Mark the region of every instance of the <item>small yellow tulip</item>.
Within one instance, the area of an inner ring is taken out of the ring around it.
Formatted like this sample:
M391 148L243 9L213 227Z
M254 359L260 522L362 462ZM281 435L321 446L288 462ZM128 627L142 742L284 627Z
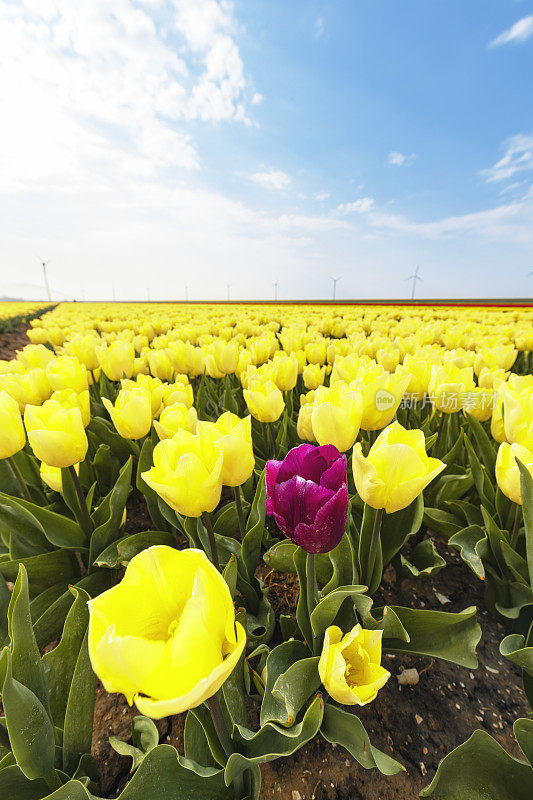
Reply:
M285 355L274 358L275 376L274 381L281 391L291 391L295 386L297 381L299 368L298 359L293 355Z
M476 387L463 395L462 404L463 411L470 414L481 422L488 420L492 415L495 402L495 393L491 390L479 387Z
M44 369L46 369L47 364L54 358L54 353L48 348L41 344L37 345L31 344L25 346L17 355L17 359L29 369L37 367Z
M42 462L40 466L40 474L42 481L54 491L58 493L62 493L62 474L60 468L50 466ZM79 464L75 464L74 466L76 474L79 474Z
M196 433L197 423L197 413L194 407L188 408L182 403L175 403L165 408L161 413L160 419L154 421L154 426L160 439L165 439L172 438L179 430L183 429L192 434Z
M284 409L285 405L283 394L272 380L264 380L258 377L255 377L249 381L248 388L243 390L244 398L247 406L252 416L261 422L274 422L279 419Z
M422 430L407 430L396 421L382 431L372 446L367 457L363 456L361 443L355 443L352 464L355 485L358 493L369 506L376 509L384 509L386 513L393 513L410 505L423 490L447 465L435 458L428 457L425 448L425 438Z
M533 386L520 391L513 389L508 385L504 385L502 389L504 427L507 441L511 443L520 443L527 439L533 439Z
M66 409L77 407L79 408L82 418L84 427L87 427L90 421L90 400L89 391L87 390L77 393L67 388L62 390L54 391L51 396L52 399L60 403Z
M227 343L221 340L217 340L209 346L205 361L205 366L207 374L211 377L219 379L228 374L233 374L237 369L239 354L238 345L234 342Z
M522 504L520 477L520 471L516 459L520 460L533 476L533 440L523 442L525 444L509 444L505 442L500 445L497 455L495 471L496 479L499 487L505 496L514 502L520 505Z
M313 404L311 403L301 404L297 422L297 434L301 440L306 441L314 442L316 441L312 426L312 420Z
M174 368L168 355L165 350L160 349L153 351L149 351L149 366L151 375L163 381L167 381L171 379L174 372Z
M118 340L113 342L109 345L106 343L96 348L97 355L99 364L107 378L114 381L120 380L123 378L131 378L133 373L135 356L135 350L131 342Z
M186 375L180 375L174 377L174 383L168 385L164 388L163 397L163 406L166 407L173 405L177 403L181 403L185 405L189 408L193 405L194 400L192 387L189 383Z
M151 396L149 392L142 387L138 386L131 389L120 389L114 405L104 396L101 401L110 415L116 429L123 438L135 440L144 437L150 430L152 423Z
M475 388L472 366L460 367L450 362L442 365L432 367L431 377L428 389L433 406L444 413L452 413L461 410L464 397Z
M99 365L96 350L99 340L97 336L91 333L83 334L79 334L66 341L64 345L64 352L68 355L75 357L79 362L84 364L89 371L93 371L97 369Z
M240 486L248 480L253 472L255 461L253 453L250 416L241 419L236 415L228 411L220 416L216 422L198 422L198 434L216 445L223 452L222 484L231 487Z
M378 373L374 370L366 368L352 385L362 393L363 407L361 423L361 428L366 431L380 430L390 424L395 415L403 396L406 391L411 379L410 374L402 375L389 373L385 371Z
M10 458L25 447L26 440L26 436L18 403L5 391L0 391L0 459Z
M155 719L177 714L198 706L216 693L236 666L245 646L246 636L243 626L236 621L232 598L225 580L202 552L192 549L180 551L167 546L155 546L142 551L129 562L124 578L119 584L88 602L90 614L88 645L91 664L108 692L121 692L130 705L134 702L141 713Z
M88 390L87 371L85 365L81 363L75 358L68 356L61 356L49 362L46 367L46 374L53 391L60 391L66 389L79 393Z
M318 364L309 364L304 367L302 376L306 389L313 390L324 384L325 375L326 371L326 367Z
M78 407L66 409L57 401L49 399L40 406L28 405L25 410L24 421L28 436L28 440L36 457L50 466L62 468L73 465L84 460L88 447L88 443L83 424L81 413Z
M355 388L355 384L348 385L338 380L332 387L319 387L316 391L314 398L311 419L313 434L319 445L332 444L341 452L348 450L356 440L359 431L363 409L363 402L361 393Z
M135 381L127 379L121 380L121 387L124 389L131 389L139 387L143 388L150 393L152 417L155 418L159 413L162 407L163 397L167 384L163 383L161 379L152 376L148 374L139 374Z
M179 430L172 439L164 439L157 444L153 452L154 467L142 474L142 478L166 503L179 513L191 517L199 517L205 511L210 512L214 510L220 501L222 482L223 454L219 448L204 438Z
M357 624L350 632L344 635L338 626L330 626L325 633L323 647L318 666L319 675L329 695L336 701L344 705L365 705L373 701L390 676L389 672L381 666L381 646L382 630L371 631L363 629Z

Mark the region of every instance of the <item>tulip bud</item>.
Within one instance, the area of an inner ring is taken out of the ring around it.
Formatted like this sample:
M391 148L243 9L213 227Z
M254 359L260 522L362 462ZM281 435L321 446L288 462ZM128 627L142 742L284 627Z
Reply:
M295 387L298 376L298 361L296 357L291 355L276 357L274 361L275 373L275 383L281 391L290 391Z
M104 396L102 401L111 418L116 429L123 438L136 440L144 437L150 430L152 423L151 401L149 392L141 387L129 389L120 389L114 405Z
M300 439L304 441L312 442L316 441L312 426L312 421L313 403L308 403L306 404L302 404L300 407L297 423L297 433Z
M78 407L66 409L56 401L51 399L44 402L42 406L27 405L24 416L24 421L28 436L28 440L36 457L50 466L61 468L71 466L84 460L88 447L88 443L83 424L81 413Z
M361 393L354 388L354 384L348 385L338 380L332 387L320 387L316 390L311 418L311 422L314 436L320 445L332 444L341 452L345 452L354 444L360 428L363 406Z
M78 407L80 411L84 427L87 427L90 421L90 398L88 389L79 393L66 389L52 392L51 399L52 399L60 403L66 409Z
M197 425L197 413L194 407L188 408L184 403L175 403L165 408L161 413L160 419L154 421L154 426L160 439L165 439L172 438L179 430L183 429L192 434L196 433Z
M97 347L96 351L99 363L104 373L109 380L116 381L120 380L125 377L129 378L133 375L135 352L133 345L129 342L116 340L109 345L105 344Z
M425 438L422 430L407 430L395 421L381 432L372 446L367 457L363 456L361 443L355 443L352 462L355 486L363 501L375 509L384 509L386 513L393 513L409 506L423 490L447 465L435 458L428 457L425 448Z
M47 365L54 357L54 353L47 347L41 344L31 344L25 346L17 355L17 359L29 369L38 367L45 370Z
M54 491L58 493L62 493L62 473L60 468L50 466L42 462L40 466L40 474L41 478L46 485ZM79 476L79 464L74 464L75 471Z
M26 436L18 403L5 391L0 391L0 459L10 458L25 447L26 440Z
M309 364L303 368L303 379L306 389L311 390L317 389L318 387L323 385L326 371L326 367L315 364Z
M272 380L263 380L260 378L255 378L249 382L249 388L243 391L245 402L252 416L262 422L275 422L282 414L285 404L282 393Z
M166 503L179 513L191 517L199 517L205 511L210 512L214 510L220 501L222 481L223 454L219 448L204 438L179 430L172 439L164 439L157 444L153 452L154 467L142 474L142 478Z
M186 375L176 375L174 379L175 382L166 386L163 393L163 405L166 407L179 403L186 405L189 409L193 404L194 400L192 387L189 383Z
M74 358L69 356L61 356L49 362L46 368L46 374L53 391L60 391L66 389L79 393L88 390L87 371L85 365L81 363Z
M507 441L511 443L520 443L525 440L529 439L533 439L533 386L527 388L520 392L504 385L502 389L503 411L503 416L505 432Z
M281 531L289 538L309 553L326 553L338 545L346 529L349 500L346 479L346 459L333 445L317 446L310 444L303 444L290 451L283 461L267 461L265 474L267 491L266 509L268 514L272 514Z
M255 461L253 451L250 416L242 419L228 411L220 416L216 422L198 422L198 434L217 446L223 452L222 484L231 487L240 486L248 480L253 472Z
M496 462L495 473L497 482L500 489L504 495L517 504L522 505L520 472L516 459L520 460L533 477L533 440L528 440L521 444L514 443L510 444L505 442L501 444L498 450Z

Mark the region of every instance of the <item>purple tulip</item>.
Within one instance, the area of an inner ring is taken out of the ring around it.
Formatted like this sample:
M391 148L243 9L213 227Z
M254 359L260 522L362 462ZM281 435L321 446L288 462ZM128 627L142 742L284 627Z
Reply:
M273 515L279 527L284 534L309 553L327 553L338 545L346 529L349 500L346 477L346 456L342 454L332 445L317 446L306 443L292 449L283 461L269 460L266 465L267 513Z

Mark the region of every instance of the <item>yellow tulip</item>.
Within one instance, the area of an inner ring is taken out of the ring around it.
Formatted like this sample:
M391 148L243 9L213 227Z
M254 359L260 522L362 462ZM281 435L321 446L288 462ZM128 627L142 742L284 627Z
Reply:
M131 389L120 389L116 399L114 405L106 398L102 396L102 402L109 414L117 431L123 438L135 440L144 437L150 430L152 423L151 396L149 392L142 387L138 386Z
M389 373L393 373L399 365L400 359L400 351L396 348L384 348L377 351L376 356L377 362L385 368Z
M92 666L107 691L123 693L129 704L134 703L142 714L157 719L177 714L198 706L216 693L236 666L245 646L246 636L243 626L236 621L232 598L225 580L202 552L192 549L180 551L167 546L155 546L142 551L129 562L123 579L119 584L88 602L90 617L88 640L89 654Z
M222 484L231 487L240 486L248 480L253 472L255 461L253 451L250 416L241 419L236 415L228 411L220 416L216 422L198 422L198 434L217 446L223 452Z
M59 390L52 393L51 399L55 400L60 403L63 407L67 409L75 407L79 408L81 414L84 427L87 427L90 421L90 400L89 391L87 390L77 393L68 389Z
M313 390L324 384L326 369L326 367L318 364L309 364L304 367L302 376L306 389Z
M427 393L431 376L431 363L425 359L420 359L413 355L406 354L403 365L399 366L396 375L410 375L410 380L408 385L406 391L414 400L422 400Z
M440 366L432 366L431 377L428 389L433 406L444 413L452 413L461 410L464 396L475 388L472 366L459 367L452 363L447 363Z
M275 375L274 381L281 391L291 391L295 386L297 381L299 369L298 359L293 355L283 355L274 359Z
M410 505L423 490L447 465L435 458L428 457L425 448L425 438L422 430L407 430L396 421L382 431L372 446L367 457L363 456L361 444L357 442L354 447L352 463L355 486L363 501L374 509L384 509L386 513L393 513Z
M495 441L501 443L506 440L503 418L503 402L501 394L495 393L495 400L492 411L491 424L491 434Z
M410 382L410 375L390 374L384 371L377 373L373 370L365 369L360 376L352 385L362 393L363 407L361 423L361 428L366 431L380 430L390 424L395 415Z
M495 394L492 390L476 387L462 397L462 405L463 411L469 413L481 422L488 420L492 415L495 402Z
M354 443L359 431L363 408L363 400L360 392L355 388L355 384L348 385L338 380L332 387L319 387L316 391L314 398L311 419L312 428L314 437L320 445L332 444L341 452L348 450Z
M502 369L492 370L486 367L483 367L478 376L478 387L486 389L497 389L500 384L509 378L510 373Z
M26 440L26 436L18 403L6 392L2 390L0 393L0 459L9 458L21 450L25 446Z
M88 390L87 371L85 365L81 363L75 358L68 356L61 356L49 362L46 368L46 374L53 391L60 391L66 389L79 393Z
M311 342L305 346L305 353L307 360L310 364L315 364L322 365L326 363L327 353L326 342L322 340Z
M381 646L382 630L371 631L364 629L357 625L345 636L338 626L330 626L325 633L323 647L318 666L319 675L329 695L336 701L344 705L365 705L373 701L390 676L389 672L381 666Z
M163 381L167 381L171 379L174 373L174 369L170 359L165 350L161 349L149 351L149 366L151 375Z
M60 493L62 492L62 474L60 468L50 466L42 462L40 466L40 474L42 481L54 491ZM79 464L73 464L77 475L79 473Z
M313 404L311 403L301 404L297 422L297 433L300 439L306 441L315 442L316 440L312 426L312 420Z
M64 345L64 352L71 356L75 357L78 361L84 364L89 371L93 371L97 369L99 365L96 349L99 342L99 338L91 333L83 334L79 334L66 341Z
M218 447L200 436L190 434L183 430L179 430L172 439L164 439L157 444L153 452L154 467L141 474L146 483L170 506L179 513L191 517L199 517L205 511L209 512L214 510L220 501L222 482L223 454Z
M520 471L516 459L520 460L533 476L533 440L529 440L521 444L514 443L510 444L505 442L501 444L498 450L496 462L495 473L497 482L500 489L504 495L514 502L520 505L522 504L520 477Z
M205 366L207 374L211 377L216 378L221 378L225 375L234 373L237 369L239 354L238 345L234 342L227 343L221 340L217 340L209 346L205 361Z
M29 369L37 367L44 369L46 369L47 364L54 358L54 353L48 348L41 344L37 345L31 344L25 346L17 355L17 359Z
M194 400L192 387L189 383L186 375L174 376L174 383L168 385L164 388L163 397L163 406L166 407L173 405L177 403L181 403L185 405L189 408L193 405Z
M81 413L78 407L66 409L57 401L49 399L40 406L28 405L25 410L24 421L28 436L28 440L36 457L50 466L62 468L73 465L84 460L88 447L88 443L83 424Z
M509 385L504 385L502 389L503 413L504 427L507 441L511 443L520 443L524 440L529 439L533 439L533 386L527 388L520 392L511 388Z
M182 403L175 403L165 408L161 413L160 419L154 421L154 426L160 439L165 439L172 438L181 428L192 434L196 433L197 423L197 413L194 407L189 408Z
M20 411L24 412L26 405L40 405L44 400L49 398L51 393L51 388L45 372L42 368L33 368L22 374L15 374L5 373L0 376L0 390L6 391L11 397L17 401Z
M474 367L475 373L479 376L483 368L507 371L511 369L519 352L511 345L502 345L500 346L480 349L474 360Z
M285 404L282 392L278 388L272 380L265 380L255 377L249 381L249 388L242 390L246 404L252 416L261 422L274 422L279 419L283 411Z
M162 382L159 378L146 374L139 374L136 380L123 379L120 386L124 389L131 389L140 387L147 391L150 395L151 401L151 407L152 417L155 418L159 413L162 407L163 397L167 384Z
M135 350L133 346L130 342L116 340L109 345L106 343L96 348L97 355L99 364L107 378L114 381L118 381L125 377L130 379L133 373L135 356Z

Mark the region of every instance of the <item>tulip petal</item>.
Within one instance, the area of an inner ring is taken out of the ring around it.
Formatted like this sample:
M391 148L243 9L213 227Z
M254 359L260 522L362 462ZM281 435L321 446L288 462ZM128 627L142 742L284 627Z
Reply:
M276 510L286 521L293 531L299 523L313 524L320 508L333 496L331 490L320 486L299 476L295 476L289 480L277 485L275 492Z
M316 482L323 470L323 466L320 470L320 464L324 465L323 456L319 453L319 449L313 445L308 443L304 443L290 450L283 462L277 462L281 464L276 482L280 483L285 482L295 475L299 475L307 480L311 480ZM316 453L315 460L318 456L319 464L316 464L313 460L313 453Z
M339 544L346 529L349 499L347 485L343 486L321 506L311 524L299 523L294 530L293 540L310 553L325 553L333 549Z

